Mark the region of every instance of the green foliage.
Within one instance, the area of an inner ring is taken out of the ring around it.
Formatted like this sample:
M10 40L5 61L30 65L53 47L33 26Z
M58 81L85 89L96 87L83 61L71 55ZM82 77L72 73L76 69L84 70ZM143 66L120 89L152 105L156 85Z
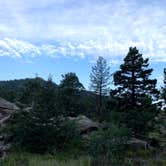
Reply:
M47 152L51 152L59 150L63 150L69 145L74 146L76 141L75 137L77 136L76 131L73 125L69 124L63 124L63 111L59 105L57 101L57 94L54 85L51 80L48 80L46 86L42 87L40 83L37 78L35 83L34 81L33 84L29 84L31 88L34 88L31 94L32 110L28 112L24 111L18 113L13 117L12 124L10 132L14 133L14 140L16 144L22 147L31 152L43 153ZM79 141L78 136L77 140Z
M156 110L128 110L127 112L123 113L122 112L121 122L125 124L129 129L131 129L132 132L136 137L145 136L149 133L148 132L152 131L154 127L154 119L157 114Z
M136 47L132 48L131 46L127 55L124 59L124 63L120 66L120 70L116 71L114 75L114 82L115 86L119 86L116 92L116 96L120 98L124 98L126 102L125 105L126 109L131 109L139 107L144 104L142 100L142 98L146 96L151 94L153 95L157 95L158 91L156 90L156 86L157 80L155 79L151 79L149 78L153 70L154 69L148 69L149 63L148 64L149 59L143 59L142 54L140 54Z
M107 110L105 111L108 111L104 114L106 114L105 117L106 122L110 122L115 125L120 126L122 125L123 113L122 113L118 111L112 110L111 112Z
M28 84L35 81L36 79L37 78L38 78L38 81L39 79L43 87L44 86L45 86L47 81L46 81L43 79L39 77L38 77L34 78L30 78L15 80L4 81L0 81L0 96L3 98L12 102L15 102L21 99L22 99L24 92L27 91L24 89L26 89ZM24 97L28 98L28 96L24 95ZM24 103L26 103L22 100L20 101ZM56 83L55 86L57 87ZM27 102L27 99L26 100Z
M55 92L57 88L57 85L50 80L46 81L39 77L34 78L36 79L27 79L27 81L25 81L23 85L21 94L19 95L19 99L18 99L21 103L28 104L32 105L35 99L40 98L40 96L42 92L42 90L48 88L48 83L52 86L50 86L53 90L53 92Z
M110 72L110 68L107 64L106 60L102 57L98 57L98 59L96 65L92 67L92 70L90 76L90 80L91 82L90 87L95 93L97 98L96 103L97 107L97 111L100 112L102 107L103 101L102 97L108 94L109 87L108 87L110 84L110 76L111 76Z
M110 98L107 104L107 109L111 111L116 111L122 113L119 117L119 121L121 125L125 126L131 129L134 135L146 135L148 131L153 129L153 125L154 119L158 112L157 107L152 104L152 98L157 97L159 93L156 88L157 79L149 79L153 69L148 69L149 63L148 64L149 59L144 59L135 46L134 48L130 48L128 54L124 59L124 63L120 66L120 70L116 71L114 74L114 83L117 89L110 91Z
M90 79L91 83L90 87L92 88L97 95L103 95L107 94L109 89L108 87L110 84L110 76L111 76L110 72L110 68L107 64L106 60L102 57L98 57L96 65L92 67L92 71L90 75Z
M62 79L60 83L60 88L64 88L65 90L65 88L69 89L73 89L71 90L78 92L75 90L83 90L84 88L82 84L80 83L78 78L76 74L71 72L69 73L68 73L64 75L62 75Z
M119 101L118 99L111 100L106 104L108 104L107 109L108 109L105 118L106 121L110 121L111 123L116 124L121 126L125 126L131 130L133 135L137 137L137 136L144 135L144 136L148 134L148 132L152 131L154 129L155 117L158 115L159 111L156 107L157 106L152 104L152 100L151 98L147 96L148 97L142 98L144 105L134 109L126 109L124 110L123 106L118 108L118 105L121 104L125 103L124 99Z
M59 159L59 156L45 155L41 155L25 153L15 153L5 158L0 160L0 166L88 166L92 165L89 163L91 162L89 157L80 157L77 159L72 158L68 157L67 157L64 159L63 160Z
M3 88L5 87L0 87L0 97L1 97L9 101L14 102L17 100L18 96L15 92L15 91L7 89Z
M63 108L64 112L64 116L76 116L82 113L84 109L84 108L80 100L81 96L78 94L73 94L72 91L65 89L60 89L59 92L59 98L58 100L61 105Z
M79 101L81 107L80 114L82 114L90 118L96 118L96 111L95 106L96 108L95 96L94 94L88 91L82 91L80 96Z
M83 105L82 104L80 98L81 100L81 94L80 94L84 89L83 85L80 83L78 78L75 73L68 73L64 75L62 75L62 79L60 84L59 87L59 99L58 99L62 106L63 106L64 110L64 115L67 116L75 116L80 114L84 109Z
M161 94L161 98L164 99L165 104L166 102L166 67L164 70L164 82L163 80L164 86L162 88ZM165 109L166 109L166 108L165 107Z
M71 149L79 148L80 143L81 139L80 134L77 130L75 124L71 122L65 122L56 120L55 118L51 120L46 120L41 116L36 117L32 116L32 114L27 112L23 112L21 113L15 114L15 116L13 119L12 125L8 130L13 133L14 140L15 146L30 152L40 153L44 153L48 152L50 153L54 153L58 151L67 151Z
M123 154L126 147L127 141L128 141L130 137L129 130L125 128L121 127L118 127L113 125L109 128L104 130L97 131L97 132L93 134L91 139L89 151L90 155L91 155L96 158L97 157L101 157L101 156L105 158L106 159L114 157L122 157Z
M64 158L64 155L60 157L58 156L46 155L42 155L23 153L16 153L12 154L7 157L0 160L0 166L111 166L123 165L128 166L138 166L142 165L149 166L164 166L166 165L166 161L164 157L162 158L155 157L154 153L150 155L148 154L150 153L143 150L142 151L138 153L137 151L130 152L130 154L123 160L112 158L107 162L104 158L102 159L93 159L89 157L83 156L80 157L76 159L72 157L68 156Z
M71 121L67 120L66 120L61 123L63 124L60 124L60 127L58 132L56 138L57 147L58 151L71 150L75 149L79 149L81 142L81 137L80 133L77 129L77 127L75 123Z
M55 139L58 133L56 126L54 126L53 122L46 120L40 116L41 117L38 117L32 113L28 113L22 112L24 113L20 113L17 115L15 115L11 128L10 132L14 133L13 134L15 145L28 151L33 152L42 153L49 152L53 150L54 150L56 143L56 139Z

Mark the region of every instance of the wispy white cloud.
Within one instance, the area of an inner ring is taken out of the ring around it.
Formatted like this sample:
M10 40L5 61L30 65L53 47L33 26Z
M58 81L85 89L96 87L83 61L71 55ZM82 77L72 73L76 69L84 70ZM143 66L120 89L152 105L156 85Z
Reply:
M0 50L1 56L7 56L16 57L20 58L26 56L30 57L34 57L39 55L41 54L40 49L36 46L26 41L22 41L14 39L6 38L2 39L4 40L0 40Z
M5 38L0 40L0 56L7 56L17 58L32 58L41 56L45 56L53 58L68 57L76 57L83 58L87 57L92 60L97 58L98 56L102 56L110 60L112 64L118 64L128 52L128 46L136 46L141 49L140 51L144 56L149 58L153 61L160 62L166 62L166 54L165 49L153 49L153 45L157 46L153 43L147 47L146 43L140 42L135 42L123 43L111 41L103 41L89 40L82 42L74 42L70 41L64 42L57 42L53 44L44 43L40 44L34 44L34 43L22 40L18 40L9 38Z
M0 34L1 38L0 43L0 56L25 57L33 57L45 55L50 57L73 56L77 56L84 58L85 56L94 57L102 55L116 62L126 54L129 46L137 46L146 57L150 57L154 61L166 61L166 24L165 20L166 12L166 1L162 0L158 1L154 0L106 0L85 0L83 1L73 0L8 0L4 1L0 0Z

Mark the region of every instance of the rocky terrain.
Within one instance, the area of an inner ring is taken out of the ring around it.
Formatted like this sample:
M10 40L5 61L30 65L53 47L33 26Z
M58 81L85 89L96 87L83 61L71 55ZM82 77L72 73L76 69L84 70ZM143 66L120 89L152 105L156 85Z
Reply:
M15 104L8 101L0 97L0 124L1 128L0 133L0 154L1 158L3 156L5 156L9 149L11 145L10 146L10 142L6 142L5 139L6 141L6 137L2 131L2 127L6 126L5 125L10 119L13 113L19 110L19 109Z

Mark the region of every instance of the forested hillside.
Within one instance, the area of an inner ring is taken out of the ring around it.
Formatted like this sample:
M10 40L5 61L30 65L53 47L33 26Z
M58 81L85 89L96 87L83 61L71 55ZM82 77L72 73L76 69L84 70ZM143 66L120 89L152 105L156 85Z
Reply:
M0 96L8 100L14 102L12 101L17 101L20 95L21 95L25 88L27 84L35 79L36 78L27 78L23 79L19 79L11 80L4 81L0 81ZM47 85L46 84L46 81L43 79L39 77L38 78L43 86ZM56 83L55 86L57 86Z

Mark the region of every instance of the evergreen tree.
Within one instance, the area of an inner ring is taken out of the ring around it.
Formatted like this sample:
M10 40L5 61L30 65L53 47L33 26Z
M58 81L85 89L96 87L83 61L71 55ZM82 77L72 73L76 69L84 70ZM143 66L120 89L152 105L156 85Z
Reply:
M127 108L137 108L138 104L140 107L143 103L142 102L142 98L146 97L146 95L150 96L151 95L158 94L158 90L157 92L156 87L157 80L155 79L150 79L149 77L154 69L148 69L149 63L148 64L149 59L144 59L136 47L132 48L131 46L127 55L124 59L124 63L120 66L120 70L115 72L114 75L114 82L115 86L118 86L118 89L116 91L116 95L120 97L121 98L125 99Z
M80 112L81 114L82 110L80 102L80 93L83 89L84 91L84 87L80 82L76 74L71 72L64 75L62 75L62 79L59 86L59 97L60 97L59 101L64 108L64 112L65 116L77 116Z
M163 99L159 101L161 102L159 102L158 105L161 109L166 111L166 106L165 108L166 100L166 68L164 68L163 77L164 77L163 82L163 87L162 85L161 89L160 99Z
M70 72L64 75L62 75L62 79L60 83L60 88L65 88L70 89L74 91L84 90L82 89L84 89L84 85L83 87L82 83L80 83L79 79L75 73Z
M164 68L164 85L166 88L166 68Z
M45 86L41 86L41 85L38 79L35 79L32 84L28 85L33 87L31 88L36 88L36 90L32 89L31 89L33 93L31 93L32 97L31 98L32 108L31 110L27 112L27 111L18 112L15 116L12 123L12 131L14 134L14 141L22 146L24 146L26 150L34 152L42 153L54 150L57 146L57 142L56 138L59 131L59 126L62 118L62 114L61 109L56 99L57 99L56 89L53 82L50 79L47 81ZM26 89L28 90L27 95L29 92L29 88Z
M26 82L23 88L23 92L21 94L19 100L22 103L32 105L34 104L36 99L40 96L40 93L41 89L45 86L42 83L43 79L39 77L35 77L34 79L31 79Z
M166 67L164 70L164 82L163 80L164 85L162 89L162 99L163 97L165 104L166 102Z
M94 91L97 96L97 110L100 114L101 111L102 105L102 97L107 94L109 89L108 87L110 84L110 76L111 76L110 72L110 68L107 64L106 60L102 57L98 57L98 59L96 65L93 66L92 69L90 76L90 82L91 80L90 88Z
M124 59L124 64L120 65L120 69L114 73L114 83L117 88L111 91L110 96L110 100L107 104L107 108L112 111L113 114L118 115L118 120L120 125L123 125L130 129L135 136L145 135L149 133L148 132L153 130L154 124L154 118L157 116L158 112L156 105L152 104L154 97L158 97L159 92L156 87L157 80L148 78L151 76L153 69L149 69L149 62L148 64L149 59L144 59L136 47L132 48L129 48L129 51L127 55Z

